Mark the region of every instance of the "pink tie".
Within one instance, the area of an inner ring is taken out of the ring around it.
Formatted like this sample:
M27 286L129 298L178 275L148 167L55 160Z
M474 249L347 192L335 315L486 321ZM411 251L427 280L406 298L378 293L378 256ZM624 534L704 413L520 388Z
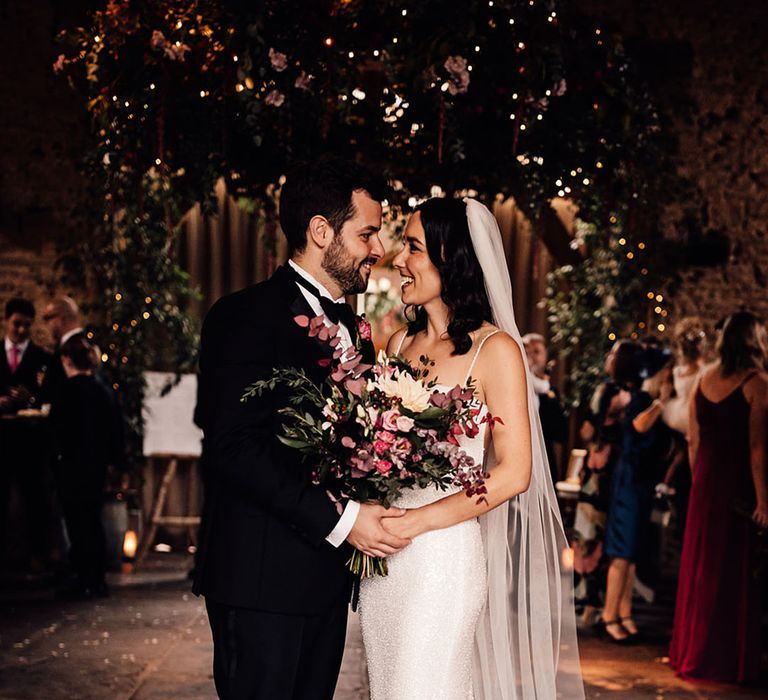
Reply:
M13 344L11 347L10 367L11 373L15 373L18 367L19 363L20 355L19 348Z

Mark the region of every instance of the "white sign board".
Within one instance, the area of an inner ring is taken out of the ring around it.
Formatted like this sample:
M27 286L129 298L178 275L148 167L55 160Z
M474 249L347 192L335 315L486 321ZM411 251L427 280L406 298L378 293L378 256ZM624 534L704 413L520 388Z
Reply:
M145 377L147 385L143 409L145 428L143 450L144 455L170 454L196 456L201 454L202 431L193 423L193 414L196 402L197 378L195 374L183 374L180 382L166 394L161 396L162 389L175 377L172 373L146 372Z

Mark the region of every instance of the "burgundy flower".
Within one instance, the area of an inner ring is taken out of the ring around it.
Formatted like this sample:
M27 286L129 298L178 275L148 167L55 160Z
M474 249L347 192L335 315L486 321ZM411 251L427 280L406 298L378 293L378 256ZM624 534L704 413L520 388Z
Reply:
M359 334L362 340L367 341L372 341L372 329L371 325L365 318L361 316L356 316L357 329Z

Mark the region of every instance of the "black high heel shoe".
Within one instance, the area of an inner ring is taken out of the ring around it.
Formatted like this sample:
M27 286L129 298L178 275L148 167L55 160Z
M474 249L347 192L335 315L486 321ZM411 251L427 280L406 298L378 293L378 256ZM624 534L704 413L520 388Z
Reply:
M627 634L630 639L637 639L640 634L639 630L634 631L634 632L627 628L624 621L632 621L634 624L634 620L632 616L627 616L625 617L619 617L618 620L624 630Z
M631 636L620 638L615 637L609 632L607 628L614 625L619 626L620 629L624 629L619 619L608 621L601 620L594 624L594 628L598 636L606 641L622 646L626 646L632 644L633 640Z

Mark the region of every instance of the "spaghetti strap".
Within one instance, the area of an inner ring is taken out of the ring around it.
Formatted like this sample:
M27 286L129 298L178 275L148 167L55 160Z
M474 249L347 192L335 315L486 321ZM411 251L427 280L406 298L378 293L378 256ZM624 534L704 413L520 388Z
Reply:
M755 376L759 374L759 370L753 369L744 376L739 384L735 389L740 389Z
M467 383L470 378L480 352L485 342L492 336L496 334L501 331L499 329L495 329L484 336L480 341L476 350L468 371L462 384L465 388Z
M396 350L394 355L398 355L400 353L404 340L407 335L407 329L408 328L404 329Z

